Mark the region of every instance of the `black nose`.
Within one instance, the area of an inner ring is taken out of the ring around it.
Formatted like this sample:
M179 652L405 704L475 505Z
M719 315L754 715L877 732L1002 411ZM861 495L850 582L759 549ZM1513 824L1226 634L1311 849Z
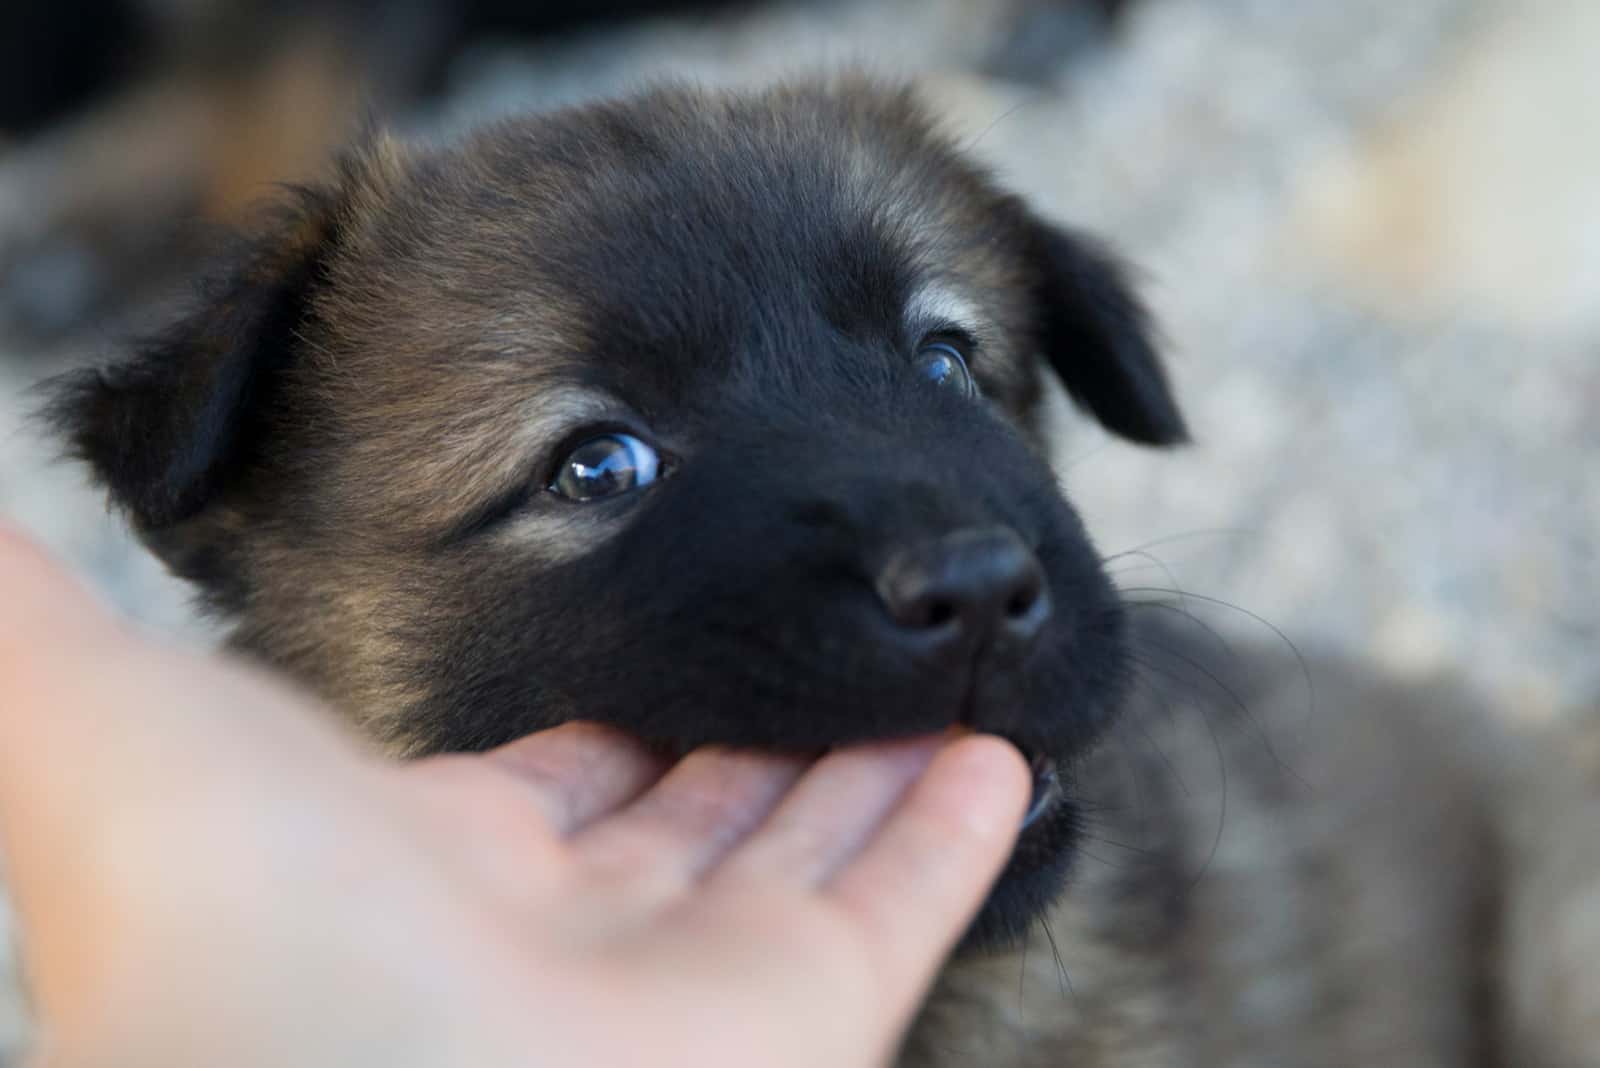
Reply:
M905 642L938 648L970 647L984 642L995 652L1025 652L1052 612L1042 569L1035 556L1012 530L1000 527L958 531L895 553L881 571L876 584L877 592Z

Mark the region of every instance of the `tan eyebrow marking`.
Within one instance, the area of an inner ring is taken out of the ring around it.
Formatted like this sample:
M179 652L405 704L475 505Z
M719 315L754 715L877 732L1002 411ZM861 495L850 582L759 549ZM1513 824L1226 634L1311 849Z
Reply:
M976 337L985 333L985 322L975 305L939 283L928 283L916 290L907 302L906 313L907 325L914 328L932 323L953 325Z
M544 457L561 439L586 424L615 418L628 409L603 392L564 383L503 376L497 382L484 375L479 381L463 380L446 391L427 391L387 410L384 425L359 440L360 464L383 489L377 494L392 522L418 528L427 536L441 536L540 476Z

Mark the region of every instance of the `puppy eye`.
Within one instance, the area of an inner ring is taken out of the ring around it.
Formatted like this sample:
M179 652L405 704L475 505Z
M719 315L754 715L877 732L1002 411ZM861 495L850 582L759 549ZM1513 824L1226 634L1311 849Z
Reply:
M941 387L958 390L964 397L976 395L976 385L961 353L953 344L943 341L925 342L919 350L916 359L917 370L930 381Z
M588 501L617 495L648 485L657 479L660 469L660 460L656 451L637 437L623 433L611 433L592 438L577 446L564 460L549 488L552 492L574 501Z

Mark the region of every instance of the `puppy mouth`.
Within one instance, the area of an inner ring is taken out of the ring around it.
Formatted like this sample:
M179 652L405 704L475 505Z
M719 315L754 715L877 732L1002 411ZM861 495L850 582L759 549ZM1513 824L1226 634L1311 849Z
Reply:
M1060 801L1064 793L1056 763L1042 754L1034 753L1029 758L1029 765L1032 777L1032 790L1029 805L1020 828L1025 832ZM1024 756L1029 755L1024 748Z
M1055 809L1064 798L1066 792L1061 779L1058 761L1014 739L1007 738L1009 742L1017 749L1028 763L1031 780L1030 800L1019 830L1023 833ZM679 744L669 744L659 747L659 751L675 760L688 754L692 747ZM813 751L808 754L814 758L827 750Z

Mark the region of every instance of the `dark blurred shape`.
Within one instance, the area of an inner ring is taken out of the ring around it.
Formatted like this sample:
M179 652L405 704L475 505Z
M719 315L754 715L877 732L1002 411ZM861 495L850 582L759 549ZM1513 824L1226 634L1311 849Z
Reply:
M437 92L442 86L443 76L454 53L474 38L487 35L532 37L552 35L628 19L669 14L710 14L734 8L755 6L752 0L543 0L466 0L460 3L435 2L442 22L416 89L425 93ZM376 7L386 6L378 0Z
M712 11L738 5L749 0L547 0L470 0L454 6L465 29L506 32L550 32L568 29L580 25L678 11Z
M446 92L455 57L481 38L533 39L645 17L724 15L756 7L816 8L821 20L848 0L463 0L25 0L0 4L0 328L36 343L59 341L104 316L155 312L204 253L192 239L210 224L234 227L281 184L312 180L367 116L381 117ZM1126 0L968 0L970 16L996 31L997 46L979 65L990 76L1043 84L1078 54L1102 42Z
M28 0L0 5L0 205L0 328L40 342L61 338L108 313L144 308L171 288L203 252L194 247L195 222L234 226L279 183L310 180L367 115L383 115L446 89L445 76L459 51L480 36L536 38L613 20L652 15L710 13L751 5L751 0L341 0Z
M138 57L151 46L150 24L132 0L15 0L0 5L0 134L24 135L84 104L131 73Z
M177 6L127 0L24 0L0 5L0 133L22 137L85 106L151 64L211 50L220 58L239 48L257 48L260 34L306 17L357 23L381 32L384 24L394 20L429 31L410 42L413 50L422 52L418 69L436 74L463 40L480 33L543 35L610 20L672 12L728 8L748 0L489 0L449 4L448 0L338 0L328 3L221 0Z

